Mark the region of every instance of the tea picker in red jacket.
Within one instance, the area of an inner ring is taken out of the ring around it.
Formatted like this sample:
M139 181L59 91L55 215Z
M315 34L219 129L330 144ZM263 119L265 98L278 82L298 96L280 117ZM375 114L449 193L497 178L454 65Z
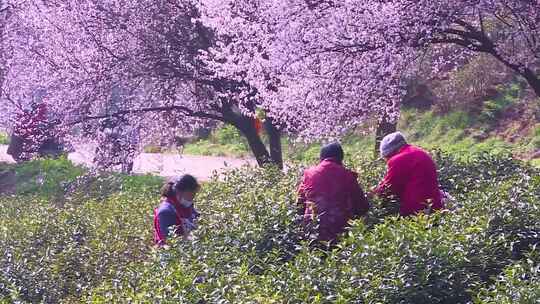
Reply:
M331 241L336 239L338 235L345 231L349 220L367 213L369 206L367 199L357 180L358 174L345 168L343 164L344 153L341 145L337 143L333 143L323 147L320 153L320 164L306 170L298 190L298 201L301 211L304 215L304 222L310 222L317 217L319 218L319 240L324 241Z
M444 208L439 187L436 165L430 155L421 148L408 144L403 134L399 132L395 132L384 137L381 143L380 150L381 157L385 159L387 163L387 174L377 187L372 191L371 195L386 195L388 194L396 196L400 202L400 215L405 216L413 215L422 212L428 213L432 210L438 210Z
M192 176L187 174L174 181L167 182L161 189L161 203L154 211L154 240L157 246L162 246L166 244L166 239L173 235L188 239L191 231L196 230L196 220L199 214L194 207L193 201L200 187L196 179Z

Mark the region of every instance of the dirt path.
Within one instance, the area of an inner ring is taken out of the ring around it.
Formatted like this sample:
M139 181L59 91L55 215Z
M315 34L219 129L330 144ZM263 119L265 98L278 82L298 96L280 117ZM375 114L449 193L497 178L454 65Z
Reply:
M7 154L7 145L0 145L0 162L5 162L12 163L13 161L12 157L11 156Z
M239 159L224 157L193 156L191 155L142 153L135 159L134 168L134 173L139 174L149 173L167 177L188 173L193 175L201 180L207 180L212 176L214 172L221 173L231 169L238 168L246 165L255 166L256 162L252 159ZM67 156L73 163L91 167L91 161L93 157L93 153L88 151L88 149L79 148L76 152L71 153ZM0 162L13 162L13 159L6 152L8 146L0 145Z

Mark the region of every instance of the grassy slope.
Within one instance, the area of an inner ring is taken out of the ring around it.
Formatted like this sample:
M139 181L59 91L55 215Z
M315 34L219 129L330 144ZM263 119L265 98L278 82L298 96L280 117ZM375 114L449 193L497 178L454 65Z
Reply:
M540 125L537 118L540 112L540 102L530 101L524 106L525 94L517 82L497 87L499 94L492 99L484 101L479 109L464 111L457 109L445 115L436 114L432 111L423 112L413 109L404 109L399 124L399 129L405 133L411 142L430 149L439 149L462 155L474 154L478 152L511 153L523 159L540 149ZM250 155L246 140L231 126L216 130L208 140L202 140L185 146L184 152L190 154L245 157ZM303 161L312 161L317 159L320 144L306 145L295 143L286 137L283 141L285 157L292 160ZM374 141L371 135L350 135L341 140L349 154L372 153ZM523 112L524 108L530 113L526 115L512 112ZM540 159L532 162L540 166Z
M194 143L186 145L183 151L183 153L195 155L219 156L247 157L251 156L247 142L233 126L226 126L212 133L208 139L201 139Z
M444 115L437 115L431 111L423 112L412 109L407 109L402 112L402 116L398 128L406 134L409 141L429 149L438 149L463 155L468 155L480 152L505 153L511 153L526 158L526 156L540 149L540 123L529 129L527 134L521 135L514 142L510 142L497 135L495 129L497 125L488 123L498 118L485 118L499 115L486 110L476 115L461 111L457 111ZM245 157L250 155L246 142L234 129L229 127L215 131L209 140L203 140L186 146L183 153L204 155ZM295 143L286 138L282 141L287 159L299 161L312 161L317 159L320 144L305 145L300 143ZM349 135L341 140L349 154L371 153L375 142L372 135ZM499 107L498 110L490 110L495 112L504 110L504 107ZM536 159L533 163L540 165L540 161ZM507 134L513 131L507 129Z

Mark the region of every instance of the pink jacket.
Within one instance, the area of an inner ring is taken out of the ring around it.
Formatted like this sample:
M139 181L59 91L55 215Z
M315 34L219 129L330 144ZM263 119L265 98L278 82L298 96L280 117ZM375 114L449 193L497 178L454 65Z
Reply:
M436 165L428 153L420 148L410 145L406 145L395 155L388 160L387 165L388 169L385 177L374 192L381 194L389 191L400 199L400 215L405 216L415 214L423 210L430 204L436 210L443 208L439 186Z
M319 230L319 239L325 241L334 240L340 233L344 232L349 220L357 216L365 214L369 208L369 204L363 191L360 187L357 180L357 173L351 171L332 159L325 159L318 166L305 170L302 182L298 189L299 197L299 201L304 204L304 218L309 221L317 215L320 217Z

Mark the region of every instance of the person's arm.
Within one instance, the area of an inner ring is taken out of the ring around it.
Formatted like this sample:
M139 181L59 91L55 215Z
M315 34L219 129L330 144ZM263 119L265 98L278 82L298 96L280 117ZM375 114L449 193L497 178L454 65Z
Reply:
M169 235L169 229L170 229L176 225L176 215L175 211L168 208L164 209L162 209L158 214L160 229L161 237L166 240ZM181 229L181 227L177 227L174 229Z
M399 193L403 183L405 171L408 170L402 166L399 162L393 161L392 160L388 162L388 167L387 172L385 176L378 186L373 190L373 195L384 195L389 193L394 194Z

